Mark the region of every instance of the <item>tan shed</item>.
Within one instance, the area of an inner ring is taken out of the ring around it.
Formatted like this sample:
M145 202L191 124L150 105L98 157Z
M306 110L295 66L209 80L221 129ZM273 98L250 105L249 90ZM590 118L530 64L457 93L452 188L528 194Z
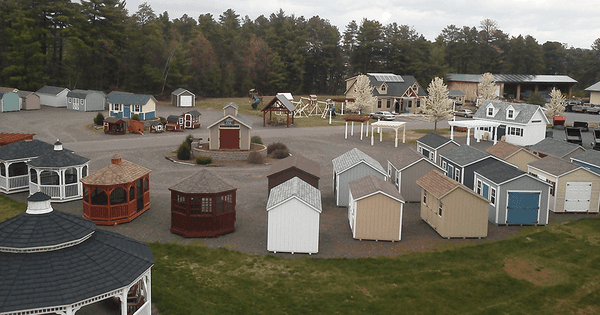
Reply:
M209 133L209 150L216 150L229 149L240 150L249 150L251 142L250 130L252 129L252 122L240 115L238 116L227 115L218 119L207 126Z
M373 175L368 176L349 182L349 199L348 214L349 222L352 233L354 239L397 241L401 240L402 223L404 199L392 184L381 179Z
M499 142L485 151L507 162L516 166L521 170L527 172L528 168L528 164L540 159L540 157L527 150L522 147L514 145L504 141Z
M441 236L445 238L470 238L474 237L481 238L487 236L488 228L488 200L477 194L472 190L467 187L435 170L433 170L428 173L415 182L422 188L421 209L421 218L431 226Z

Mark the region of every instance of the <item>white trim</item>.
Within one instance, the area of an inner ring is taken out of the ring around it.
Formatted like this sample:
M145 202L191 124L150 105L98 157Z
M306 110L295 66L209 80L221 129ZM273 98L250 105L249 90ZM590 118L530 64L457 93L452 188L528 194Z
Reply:
M383 175L387 177L387 172L386 174L385 170L381 171L372 165L368 163L364 160L361 160L359 161L345 169L335 173L339 175L346 171L347 171L360 164L360 163L364 163L368 166L372 168L377 171ZM383 167L382 168L383 170Z
M538 211L537 215L536 224L539 224L539 218L541 210L541 200L543 193L543 191L539 190L506 190L506 209L505 213L504 224L509 224L507 223L508 209L509 193L512 192L536 193L540 193L538 200Z
M405 201L398 198L390 195L380 190L378 190L376 191L371 193L360 197L354 200L357 201L367 198L376 194L380 193L393 199L398 201L402 203L405 203Z
M296 199L305 204L314 210L319 213L322 213L322 211L311 205L307 202L296 195L293 195L289 197L276 204L271 206L272 207L267 207L266 211L268 212L268 211L272 210L277 207L291 200L292 199Z
M81 243L91 237L94 232L93 230L92 232L83 237L83 238L63 243L54 245L35 247L24 248L4 247L0 247L0 252L23 253L45 252L73 246Z

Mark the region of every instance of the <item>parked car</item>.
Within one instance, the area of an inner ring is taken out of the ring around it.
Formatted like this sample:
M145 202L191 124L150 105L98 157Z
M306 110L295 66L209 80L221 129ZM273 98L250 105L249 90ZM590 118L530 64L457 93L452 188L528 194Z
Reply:
M587 109L587 113L600 114L600 105L594 104L589 104L589 107Z
M389 120L395 120L396 116L391 113L388 111L378 111L374 113L370 113L370 117L374 119Z
M471 110L467 109L460 109L454 113L455 116L472 117L474 113Z

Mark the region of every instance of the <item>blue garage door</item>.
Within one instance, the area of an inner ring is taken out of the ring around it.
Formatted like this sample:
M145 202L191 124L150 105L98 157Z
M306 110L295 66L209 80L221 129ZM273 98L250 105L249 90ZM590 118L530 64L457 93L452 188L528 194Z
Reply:
M507 221L508 224L533 224L538 223L537 220L539 208L540 193L526 192L508 192Z

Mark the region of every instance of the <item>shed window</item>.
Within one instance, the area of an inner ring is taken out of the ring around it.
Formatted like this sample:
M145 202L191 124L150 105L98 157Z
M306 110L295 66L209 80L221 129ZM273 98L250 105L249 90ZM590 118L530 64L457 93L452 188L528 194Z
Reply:
M442 215L443 205L441 201L439 201L438 214L438 216L442 217Z
M432 162L434 159L434 154L435 153L431 152L429 154L429 158Z
M495 205L496 199L496 190L495 188L491 188L490 193L490 203L493 205Z
M68 100L69 103L72 103L72 97L69 97Z
M459 181L460 181L460 171L459 169L455 169L455 173L454 180Z
M202 198L202 214L208 214L212 213L212 198Z
M427 202L427 191L424 190L423 193L423 203L426 204Z
M447 165L446 161L442 161L442 169L447 170Z
M196 197L190 197L190 204L191 214L193 215L197 215L201 214L201 212L202 198Z
M547 182L551 184L550 193L550 195L553 196L555 195L555 187L556 183L548 179L546 179L546 183Z
M182 204L186 204L186 196L181 195L177 195L176 198L177 203Z
M477 180L477 186L476 190L477 194L482 195L482 182L479 180Z

